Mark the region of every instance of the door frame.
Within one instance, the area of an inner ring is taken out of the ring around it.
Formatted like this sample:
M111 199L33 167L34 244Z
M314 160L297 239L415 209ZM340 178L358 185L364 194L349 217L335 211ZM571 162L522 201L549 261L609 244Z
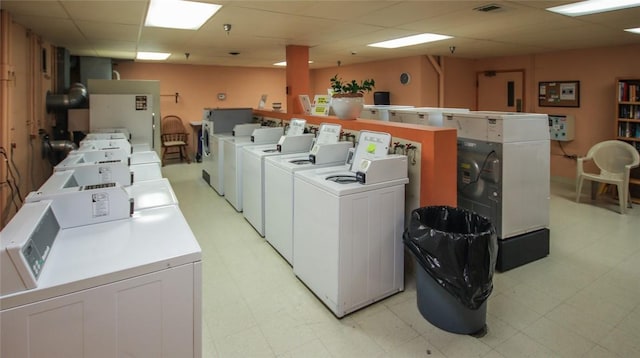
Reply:
M476 71L476 90L475 107L478 111L479 103L479 88L480 76L483 76L488 73L495 73L493 74L502 73L521 73L522 77L522 111L527 113L526 106L527 90L526 75L526 71L523 67L519 69L512 69L496 70L492 70Z

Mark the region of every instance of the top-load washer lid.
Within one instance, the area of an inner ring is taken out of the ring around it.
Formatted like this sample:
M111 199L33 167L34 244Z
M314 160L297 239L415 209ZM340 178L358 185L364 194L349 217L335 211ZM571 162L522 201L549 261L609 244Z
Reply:
M160 179L137 182L132 185L125 187L125 189L130 196L134 199L134 216L137 215L138 211L162 206L173 205L178 205L178 200L167 178L162 178Z
M407 177L369 184L364 185L358 182L339 182L327 180L326 177L337 176L352 176L355 174L350 172L347 165L328 167L318 169L294 171L296 180L302 180L311 184L335 196L349 195L398 185L404 185L409 182Z
M277 149L276 144L259 144L251 143L252 145L244 146L244 150L246 150L249 155L261 158L279 153Z
M293 159L288 162L297 165L313 164L313 162L308 158L308 154L306 157L298 159Z
M326 177L325 180L330 181L332 181L339 184L345 184L354 183L358 182L356 175L348 174L349 175L343 174L334 174Z
M111 140L103 139L93 140L83 139L80 143L79 150L95 150L99 149L120 148L124 148L126 152L132 153L132 145L128 140L124 139L117 139Z
M155 151L144 151L146 152L142 152L132 153L130 159L131 157L130 163L131 165L144 164L153 163L160 164L161 162L160 158L159 157Z
M158 179L162 178L162 174L160 166L158 163L147 163L145 164L140 164L132 165L129 167L133 175L133 183L136 183L142 181Z
M120 139L129 140L130 138L127 133L117 132L91 132L93 133L89 133L84 137L88 140L111 140Z

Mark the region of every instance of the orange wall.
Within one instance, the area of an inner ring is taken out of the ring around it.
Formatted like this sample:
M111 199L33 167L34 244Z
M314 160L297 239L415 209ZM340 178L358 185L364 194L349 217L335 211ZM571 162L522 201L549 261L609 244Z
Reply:
M615 89L614 85L616 77L626 76L640 78L640 68L638 64L638 54L640 54L640 45L613 47L566 51L526 56L516 56L477 60L475 70L479 71L522 68L526 69L526 104L525 111L532 111L538 113L569 115L575 116L576 126L575 141L561 143L564 149L569 154L584 156L590 147L598 142L615 137ZM580 107L575 108L561 107L538 107L538 81L560 81L562 80L580 80ZM576 168L574 160L563 157L559 142L551 141L551 175L574 179Z
M18 187L22 198L31 191L36 190L51 174L52 169L47 159L41 157L42 143L38 135L38 129L44 129L48 134L52 134L53 116L46 113L45 106L46 91L52 90L52 77L53 47L22 26L10 20L6 21L9 15L3 15L2 34L2 70L2 96L5 100L1 105L0 146L5 149L10 165L12 176L6 171L5 161L1 159L0 182L10 181L13 188L13 197L8 186L4 184L0 185L0 230L12 218L16 211L15 206L21 207L21 200L15 187ZM47 49L49 74L41 73L41 48Z
M346 66L328 68L312 70L310 74L311 78L311 98L316 94L326 94L330 84L330 78L337 74L345 80L349 81L353 79L360 81L370 78L374 79L376 83L374 91L390 91L390 104L403 105L412 105L417 107L432 106L437 105L438 87L437 74L424 55L404 58L384 61L379 61ZM410 84L402 85L399 79L402 72L410 73L411 79ZM365 104L373 104L373 94L369 93L364 96Z
M262 94L268 94L266 108L270 109L273 102L281 102L286 111L286 73L284 69L255 68L216 66L186 65L127 62L123 61L114 66L123 80L159 80L161 89L161 105L163 115L179 115L185 122L202 120L202 109L208 107L247 107L256 108ZM226 99L222 101L217 98L217 93L226 93ZM178 104L172 94L179 92Z
M476 60L466 59L451 57L446 57L442 59L443 63L445 87L444 90L444 107L453 108L467 108L472 110L476 108L476 93L475 64Z

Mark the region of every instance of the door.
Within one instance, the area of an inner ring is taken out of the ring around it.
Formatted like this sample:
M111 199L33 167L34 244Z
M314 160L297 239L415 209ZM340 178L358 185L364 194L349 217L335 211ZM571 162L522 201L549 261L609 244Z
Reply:
M477 110L482 111L522 112L525 107L524 98L524 70L505 70L503 71L486 71L477 73Z

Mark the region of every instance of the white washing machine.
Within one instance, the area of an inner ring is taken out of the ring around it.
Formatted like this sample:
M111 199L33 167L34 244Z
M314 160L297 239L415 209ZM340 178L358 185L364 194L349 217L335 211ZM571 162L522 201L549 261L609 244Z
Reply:
M443 118L445 113L468 113L470 109L458 108L421 107L416 108L400 109L393 110L393 117L398 121L404 123L442 127L443 125Z
M71 166L78 164L92 162L99 162L104 163L110 161L126 161L128 165L146 164L153 163L158 165L162 165L160 159L156 152L152 151L141 151L127 154L121 147L117 149L103 149L95 150L75 151L71 152L56 166L55 170L61 169L67 166Z
M549 252L550 161L550 142L547 114L537 114L497 112L469 112L471 113L447 114L444 123L445 127L457 128L458 141L458 158L457 185L458 207L470 210L488 218L496 228L499 249L496 267L501 272L547 256Z
M405 186L408 181L407 156L387 155L391 138L389 134L361 131L350 171L343 166L294 172L294 201L295 215L293 235L293 270L296 275L338 318L404 289L404 254L402 240L404 221L404 206Z
M391 110L407 108L411 108L414 106L402 105L364 105L359 118L372 119L380 120L385 121L390 121L389 111Z
M137 211L131 218L69 228L62 226L58 220L62 214L53 212L51 200L24 204L0 235L0 273L0 357L110 357L123 356L156 357L200 357L202 353L202 299L201 250L184 217L176 204Z
M202 146L203 144L202 177L219 195L224 195L223 158L223 146L220 139L227 137L240 136L249 136L254 129L259 127L260 123L253 123L252 109L248 108L243 108L211 109L205 108L203 114Z
M205 155L203 161L203 179L220 195L224 195L224 147L223 142L224 138L243 137L249 138L254 129L260 128L260 123L253 123L251 124L244 124L236 125L232 131L228 133L221 133L209 134L209 150Z
M128 140L131 140L132 136L128 128L120 127L107 127L103 128L92 128L90 133L87 135L91 134L96 133L123 133Z
M223 183L225 199L239 212L243 211L242 182L242 167L243 155L242 148L249 145L268 144L276 144L284 132L284 127L262 127L253 130L251 137L231 137L222 139L223 147Z
M123 185L124 189L133 200L133 208L134 212L140 210L161 206L170 205L178 205L178 200L167 178L153 179L155 180L139 181L127 186ZM72 190L76 192L81 191L83 186L90 186L103 183L92 181L87 181L82 177L77 175L74 170L55 172L36 192L46 194L38 196L31 192L24 200L30 202L43 200L42 197L49 193L57 193Z
M161 161L158 155L155 151L142 151L140 152L135 152L131 154L130 159L130 165L145 164L156 164L161 167Z
M320 144L322 149L316 149L316 156L321 164L316 164L309 159L310 152L304 153L265 157L264 180L264 222L265 238L280 254L289 264L293 266L293 223L295 219L294 198L294 173L303 170L307 170L344 165L350 148L352 148L352 142L341 142L333 144Z
M144 164L139 164L128 166L133 176L133 183L149 180L154 180L162 178L161 167L159 163L148 163Z
M242 151L243 158L242 171L242 200L243 216L255 229L261 236L265 236L265 211L264 203L265 189L264 178L265 158L275 156L291 153L309 152L314 138L314 134L301 134L299 135L290 135L282 136L277 144L272 144L252 146L245 146Z

